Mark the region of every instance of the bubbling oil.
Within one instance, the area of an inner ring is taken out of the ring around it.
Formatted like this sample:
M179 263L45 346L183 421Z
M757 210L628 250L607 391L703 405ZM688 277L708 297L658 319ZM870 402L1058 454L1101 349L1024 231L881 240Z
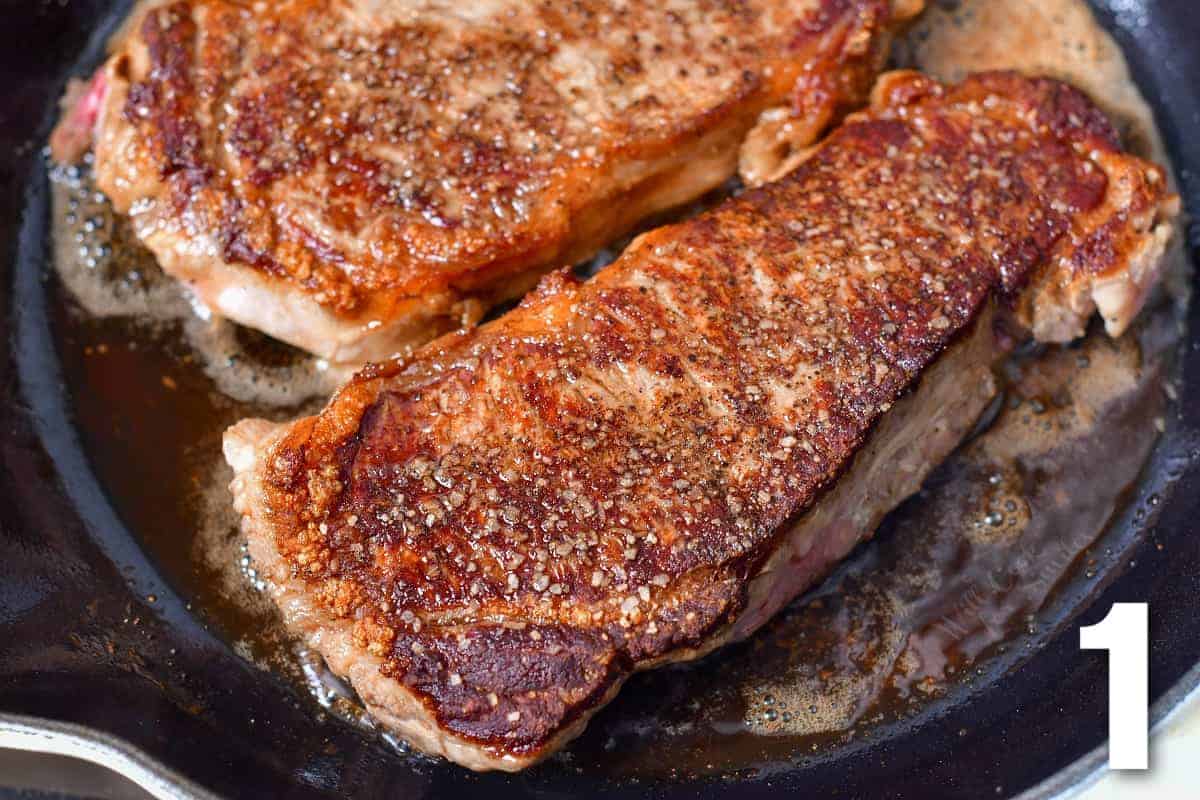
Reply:
M1095 581L1116 556L1089 550L1133 487L1161 429L1172 385L1168 379L1188 279L1179 248L1172 253L1174 297L1164 297L1133 333L1114 343L1095 330L1081 344L1022 353L1007 366L1005 396L990 424L934 473L921 493L891 515L873 541L859 548L833 575L746 640L698 662L636 676L575 744L551 760L557 767L618 776L680 776L812 758L927 708L1048 621L1038 615L1063 583ZM64 291L54 326L83 441L122 516L201 616L222 632L238 653L289 678L320 710L387 740L402 755L408 746L376 726L348 687L330 673L318 656L288 636L246 551L227 486L233 475L219 454L224 428L247 415L283 420L315 411L343 377L319 360L212 316L166 276L90 182L89 165L52 169L57 271ZM969 70L1003 66L1053 74L1088 88L1114 114L1133 149L1164 162L1159 136L1117 48L1079 0L966 0L934 5L898 47L899 61L953 81ZM590 273L608 260L608 254L582 269Z
M51 166L55 220L54 246L58 275L76 302L92 317L127 320L150 333L177 326L214 389L227 398L256 407L288 408L327 397L349 375L328 363L214 315L181 284L165 275L149 252L138 244L128 222L116 212L91 181L91 153L81 165Z

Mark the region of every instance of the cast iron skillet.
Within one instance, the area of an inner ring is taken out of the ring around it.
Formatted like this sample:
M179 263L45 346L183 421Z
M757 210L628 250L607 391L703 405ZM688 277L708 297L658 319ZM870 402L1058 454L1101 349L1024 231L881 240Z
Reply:
M41 151L67 76L86 74L98 62L105 38L129 8L130 0L12 4L4 15L0 67L0 271L4 287L0 307L0 582L0 741L41 739L41 746L82 748L180 796L296 797L645 796L754 796L797 791L807 796L897 798L1053 796L1103 767L1106 726L1106 655L1078 649L1077 626L1097 622L1115 601L1149 601L1151 718L1159 721L1200 683L1200 525L1200 400L1200 303L1192 303L1192 342L1181 351L1182 399L1130 505L1152 509L1148 516L1125 513L1105 533L1125 554L1089 595L1057 598L1082 612L1037 638L1025 663L988 674L915 720L807 763L782 764L771 770L685 782L617 782L552 766L521 775L476 775L442 762L414 768L380 743L335 720L315 720L312 706L281 680L252 667L203 626L139 547L98 484L67 413L69 387L63 386L47 313L47 179ZM1192 0L1099 0L1099 17L1115 32L1156 112L1176 166L1187 208L1200 210L1200 18ZM1190 227L1191 253L1200 245L1200 228Z

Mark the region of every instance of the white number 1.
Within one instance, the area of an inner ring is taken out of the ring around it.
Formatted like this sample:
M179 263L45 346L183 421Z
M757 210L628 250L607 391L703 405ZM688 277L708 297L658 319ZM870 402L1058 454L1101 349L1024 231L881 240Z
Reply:
M1148 612L1146 603L1115 603L1101 623L1080 628L1080 648L1109 650L1109 769L1143 770L1148 768Z

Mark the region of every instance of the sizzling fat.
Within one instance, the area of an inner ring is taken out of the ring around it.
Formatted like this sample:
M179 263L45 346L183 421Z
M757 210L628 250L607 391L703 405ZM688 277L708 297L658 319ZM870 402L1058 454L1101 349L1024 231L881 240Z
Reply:
M1150 276L1175 207L1159 168L1119 152L1110 124L1081 94L1059 83L993 72L948 88L907 72L881 80L870 109L842 126L791 174L692 220L639 237L616 262L583 285L558 274L496 323L436 341L410 358L362 372L319 415L281 426L256 421L233 428L225 440L247 533L293 623L350 678L370 705L420 746L478 768L520 769L562 745L635 669L697 655L752 629L841 557L949 449L989 393L974 376L1028 331L1054 341L1069 337L1095 309L1094 292L1132 269ZM942 425L910 404L899 418L893 407L926 377L939 376L919 393L945 409L947 352L970 356L948 362L972 382ZM927 443L911 475L877 482L877 453L902 440ZM804 524L808 516L857 504L865 516L844 524ZM804 570L771 569L797 554ZM871 479L834 483L862 468Z
M547 270L584 259L651 213L693 200L733 174L739 142L765 109L785 104L784 116L804 121L813 136L864 94L884 57L891 29L920 8L915 0L692 2L494 2L461 6L428 0L385 3L301 0L248 5L230 0L191 0L150 5L51 140L61 158L85 146L94 123L97 182L166 269L215 312L335 361L355 363L389 356L478 317L490 304L522 294Z

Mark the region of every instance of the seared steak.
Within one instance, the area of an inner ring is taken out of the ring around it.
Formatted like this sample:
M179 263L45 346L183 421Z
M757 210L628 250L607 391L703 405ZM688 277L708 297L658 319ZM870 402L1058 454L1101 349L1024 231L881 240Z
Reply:
M419 747L477 769L521 769L565 744L636 670L695 657L751 632L839 560L956 445L994 394L991 366L1023 338L1069 339L1093 312L1097 291L1124 284L1126 301L1107 320L1111 334L1121 333L1155 272L1177 205L1158 167L1119 152L1110 124L1080 93L1060 83L995 72L946 88L911 72L882 78L868 111L852 116L785 179L745 193L696 218L640 236L615 262L584 284L555 273L510 314L479 328L443 337L406 359L367 368L339 392L321 414L283 425L247 420L226 433L226 455L236 472L233 488L252 552L288 622L350 680L373 712Z
M838 113L862 101L886 52L890 30L920 8L920 0L774 0L529 2L513 0L468 4L427 0L245 3L231 0L190 0L150 6L51 141L62 159L80 151L93 127L97 181L169 273L184 281L211 310L337 362L386 358L478 317L488 306L527 291L545 271L584 259L648 215L692 200L731 177L742 139L764 110L782 105L806 144Z

